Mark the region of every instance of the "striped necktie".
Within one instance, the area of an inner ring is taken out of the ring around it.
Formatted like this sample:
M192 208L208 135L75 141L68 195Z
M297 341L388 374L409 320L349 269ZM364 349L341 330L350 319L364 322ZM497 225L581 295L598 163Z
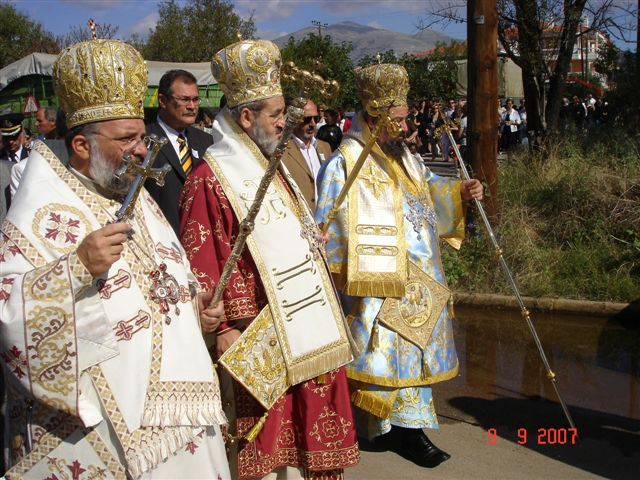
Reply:
M177 139L179 148L180 163L181 163L184 173L188 174L192 166L192 158L191 151L189 147L183 134L179 134Z

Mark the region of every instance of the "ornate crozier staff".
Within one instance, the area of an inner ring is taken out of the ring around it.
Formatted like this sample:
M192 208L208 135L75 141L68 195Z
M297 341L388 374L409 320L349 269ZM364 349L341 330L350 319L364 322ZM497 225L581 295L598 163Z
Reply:
M523 300L511 271L504 257L488 218L482 204L477 198L473 200L479 212L488 233L491 242L495 250L496 255L518 302L521 314L527 324L539 353L542 362L567 420L571 428L575 428L575 424L561 395L558 389L556 375L551 369L534 325L531 319L530 313L524 304ZM443 123L441 127L446 132L459 164L464 180L470 180L471 178L453 136L451 132L451 128L440 109L439 114Z
M287 110L286 123L279 142L270 158L268 165L257 189L255 197L244 220L240 223L238 236L234 244L232 251L225 264L219 281L208 307L216 305L221 298L224 290L227 285L232 271L245 246L248 235L254 230L254 221L261 207L268 188L276 172L291 135L304 116L304 108L312 91L316 90L324 97L328 99L335 97L339 90L339 84L335 81L324 80L321 76L305 70L298 69L293 62L286 62L282 68L282 79L291 81L300 85L300 91Z
M117 222L125 221L133 216L134 206L147 178L153 178L159 186L164 186L164 178L166 174L172 167L168 164L159 169L153 169L152 167L162 147L168 142L167 138L152 134L144 139L147 145L147 153L142 163L137 163L132 155L128 154L123 157L123 165L114 173L118 177L129 175L136 175L122 205L115 214Z

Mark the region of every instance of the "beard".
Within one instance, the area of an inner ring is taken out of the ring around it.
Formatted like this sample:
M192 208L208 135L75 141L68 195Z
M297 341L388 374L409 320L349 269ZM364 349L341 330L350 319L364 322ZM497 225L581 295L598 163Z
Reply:
M275 150L278 144L278 138L274 135L272 136L267 133L257 121L251 128L248 133L249 137L251 138L261 151L266 157L271 157Z
M127 195L132 183L133 178L127 175L116 176L113 163L108 160L104 152L94 137L89 137L89 142L91 150L91 159L89 169L89 175L91 179L103 188L118 195Z
M390 157L399 158L401 157L404 150L404 139L395 139L397 140L392 140L385 142L380 145L384 153Z

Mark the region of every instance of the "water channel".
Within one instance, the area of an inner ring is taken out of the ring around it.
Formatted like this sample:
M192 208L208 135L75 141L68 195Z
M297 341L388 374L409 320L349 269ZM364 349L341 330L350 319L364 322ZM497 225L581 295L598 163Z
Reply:
M457 377L434 387L437 411L445 421L462 421L481 426L487 433L489 442L493 433L506 440L523 444L568 463L607 478L640 478L640 318L636 315L621 315L611 318L533 313L532 317L553 371L556 375L558 387L572 415L578 430L576 444L589 445L590 441L605 445L618 459L602 458L591 448L566 448L572 441L568 426L546 374L529 330L518 311L457 307L456 311L455 332L460 368Z

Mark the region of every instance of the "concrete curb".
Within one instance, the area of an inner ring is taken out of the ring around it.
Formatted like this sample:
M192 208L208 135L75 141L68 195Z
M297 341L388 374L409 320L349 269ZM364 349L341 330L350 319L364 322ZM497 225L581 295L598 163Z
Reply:
M640 303L636 302L630 303L624 303L600 301L575 300L560 298L549 298L523 297L524 304L529 310L547 312L571 314L584 314L609 317L622 313L640 318ZM492 294L464 293L454 292L454 304L464 306L503 308L508 309L520 309L515 297L511 296Z

